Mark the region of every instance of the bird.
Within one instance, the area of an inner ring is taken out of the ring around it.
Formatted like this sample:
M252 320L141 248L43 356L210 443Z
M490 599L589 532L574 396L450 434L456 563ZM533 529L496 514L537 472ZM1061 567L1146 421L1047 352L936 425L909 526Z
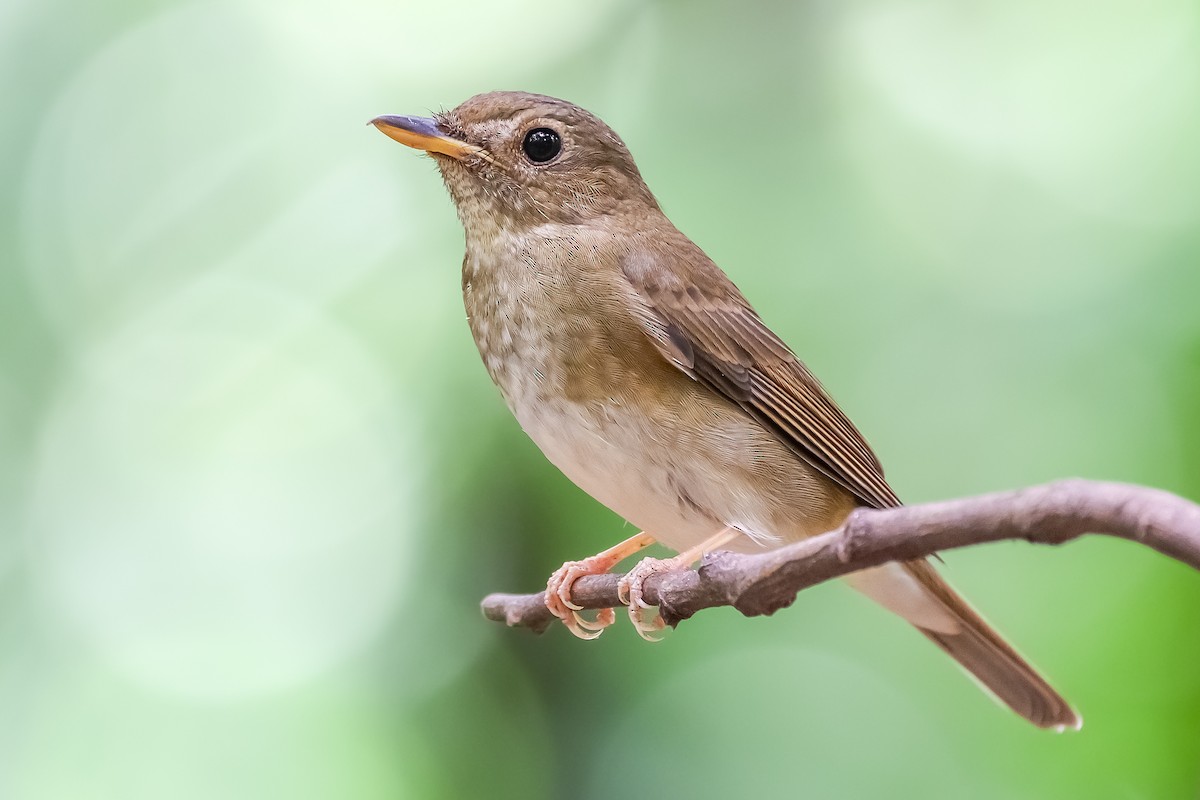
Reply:
M486 92L430 117L383 115L369 123L394 140L433 156L463 226L465 245L461 282L468 323L486 370L524 431L555 466L585 492L639 529L639 533L594 556L564 563L547 581L546 605L578 638L593 639L616 620L611 608L588 620L571 600L571 587L580 576L604 573L655 541L678 554L666 559L644 558L621 579L619 594L638 633L651 640L662 625L642 596L646 577L687 567L709 551L759 552L835 529L858 507L891 508L901 504L866 440L789 346L771 330L727 275L665 216L622 139L599 117L567 101L531 92ZM848 583L916 628L955 660L997 699L1036 726L1060 730L1079 727L1082 720L1065 699L946 582L927 559L869 568L849 576Z

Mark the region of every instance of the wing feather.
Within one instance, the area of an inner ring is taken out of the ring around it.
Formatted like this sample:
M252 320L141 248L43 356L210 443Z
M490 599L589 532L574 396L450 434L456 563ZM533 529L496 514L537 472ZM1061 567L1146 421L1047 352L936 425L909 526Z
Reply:
M727 277L701 254L702 264L693 260L688 273L693 280L685 284L678 271L653 269L652 257L642 251L633 261L635 268L625 270L643 327L665 358L686 373L731 400L770 429L800 457L855 496L863 504L879 508L900 505L900 501L886 481L880 463L861 434L795 354L766 325Z

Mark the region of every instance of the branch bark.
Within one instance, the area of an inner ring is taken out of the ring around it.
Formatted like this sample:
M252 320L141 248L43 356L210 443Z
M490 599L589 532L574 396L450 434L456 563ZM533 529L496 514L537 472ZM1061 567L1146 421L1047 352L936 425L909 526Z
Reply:
M1092 532L1136 541L1200 571L1200 505L1165 491L1132 485L1070 479L1009 492L889 509L858 508L839 529L774 550L748 555L720 551L705 556L698 569L652 577L646 581L646 601L658 605L664 621L673 626L704 608L728 605L748 616L769 614L792 603L799 591L837 577L888 562L923 558L944 550L1008 539L1058 545ZM542 632L554 621L540 593L523 595L491 594L481 602L486 618ZM582 577L573 587L573 601L580 606L593 609L619 606L616 574Z

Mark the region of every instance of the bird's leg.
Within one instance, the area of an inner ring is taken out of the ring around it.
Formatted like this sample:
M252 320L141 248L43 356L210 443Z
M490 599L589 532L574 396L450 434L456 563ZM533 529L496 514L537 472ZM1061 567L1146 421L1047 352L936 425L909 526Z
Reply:
M661 617L656 614L650 622L645 621L645 611L651 607L643 599L643 588L645 580L651 576L686 569L705 554L726 544L741 534L738 530L727 527L697 545L669 559L646 558L641 561L621 579L618 585L618 598L628 605L628 612L638 634L645 640L655 642L661 640L653 635L664 627Z
M654 543L655 539L644 531L598 554L582 560L566 562L550 576L545 594L545 603L550 612L560 619L573 634L582 639L595 639L615 620L615 613L611 608L599 610L594 621L585 619L578 612L583 608L572 601L572 590L574 582L583 576L605 574L620 561Z

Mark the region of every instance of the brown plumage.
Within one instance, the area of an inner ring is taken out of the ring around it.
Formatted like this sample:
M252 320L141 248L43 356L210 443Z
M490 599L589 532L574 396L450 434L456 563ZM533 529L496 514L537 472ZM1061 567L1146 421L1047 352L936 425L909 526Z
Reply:
M726 275L663 215L620 138L596 116L561 100L526 93L498 92L478 96L431 120L387 116L374 121L385 133L434 154L467 233L462 285L469 323L487 368L521 425L551 460L580 487L669 547L684 552L713 542L748 552L834 529L857 504L881 508L900 504L867 442L794 353L770 330ZM916 626L1015 711L1040 727L1075 727L1080 722L1067 703L942 580L930 564L922 561L868 570L851 577L851 584ZM604 570L650 540L643 535L600 556L566 565L551 580L547 603L579 636L597 636L601 626L581 621L568 606L570 583L581 573ZM630 611L640 619L635 593Z

